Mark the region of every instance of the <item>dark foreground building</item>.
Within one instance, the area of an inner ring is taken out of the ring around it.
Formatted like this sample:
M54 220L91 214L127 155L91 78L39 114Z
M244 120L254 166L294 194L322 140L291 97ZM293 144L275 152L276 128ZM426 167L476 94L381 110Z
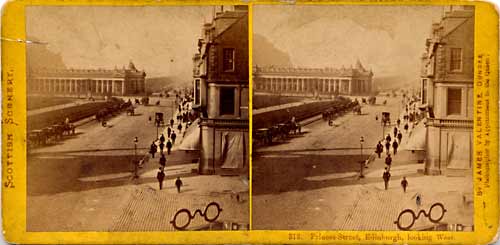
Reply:
M225 7L219 8L211 22L203 24L202 37L198 41L198 53L193 56L194 94L194 106L200 113L200 132L201 151L200 172L206 174L248 174L248 169L249 123L248 119L249 89L248 46L248 10L246 6Z

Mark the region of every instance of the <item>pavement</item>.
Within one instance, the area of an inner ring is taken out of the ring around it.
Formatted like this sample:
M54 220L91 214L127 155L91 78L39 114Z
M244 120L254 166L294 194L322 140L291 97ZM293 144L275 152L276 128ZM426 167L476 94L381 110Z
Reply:
M28 155L27 222L27 231L169 231L174 229L169 222L180 208L188 208L193 214L196 209L204 210L207 203L215 201L223 208L217 221L227 221L248 224L248 182L240 177L226 177L211 175L199 175L192 171L198 165L192 161L198 157L196 152L179 151L174 145L171 155L167 155L166 177L164 181L164 188L160 191L156 175L159 165L157 156L153 160L148 153L151 142L157 139L156 127L147 119L159 111L164 113L167 120L174 116L170 99L163 99L160 106L137 106L135 116L128 116L124 113L107 121L107 127L103 127L95 121L89 120L77 127L77 134L49 146L31 149ZM134 165L133 158L144 160L139 172L139 178L133 179ZM190 227L208 223L198 216L191 221ZM180 177L183 182L180 194L174 186L175 177ZM182 142L183 134L179 133L175 146ZM134 137L138 137L139 141L136 148L133 141Z
M385 166L384 158L374 158L375 144L395 126L381 129L380 120L375 120L375 115L387 110L394 116L402 113L397 107L398 99L389 98L387 105L363 105L363 115L359 116L348 113L334 120L333 128L322 120L313 122L303 128L304 134L292 137L286 141L277 142L271 146L254 149L253 162L253 229L354 230L398 230L395 223L400 212L406 209L412 209L416 214L420 209L428 212L431 205L438 202L443 204L447 210L441 222L452 224L463 224L470 227L473 223L473 203L467 200L467 195L472 192L472 177L428 176L420 173L424 166L411 151L399 151L393 158L389 188L385 191L382 176ZM434 224L422 216L413 225L412 229L419 229ZM361 167L360 160L373 159L364 170L364 178L358 178ZM404 175L409 183L407 191L403 192L400 182ZM404 149L409 132L404 134L400 149ZM361 154L360 136L364 136L363 151ZM417 193L421 198L421 206L417 205L416 199ZM407 216L401 223L410 223Z

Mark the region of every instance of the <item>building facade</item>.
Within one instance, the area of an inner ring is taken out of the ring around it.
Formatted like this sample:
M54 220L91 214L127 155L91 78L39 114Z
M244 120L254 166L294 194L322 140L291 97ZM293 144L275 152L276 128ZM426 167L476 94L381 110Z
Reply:
M28 86L27 88L28 94L37 94L63 96L69 96L88 97L101 95L106 96L141 95L145 93L145 80L146 72L138 70L132 62L130 62L128 68L108 70L104 69L37 69L29 71L28 76Z
M330 68L298 68L276 67L262 67L254 66L253 73L254 92L261 92L285 95L294 96L311 96L334 95L366 95L372 93L373 83L372 85L373 72L364 68L359 60L358 60L354 68L342 68L338 69Z
M474 56L474 6L453 6L447 10L439 23L433 24L431 36L426 40L426 50L422 57L421 84L421 103L427 112L425 123L427 130L425 170L427 174L441 174L472 170L473 122L473 102Z
M198 41L198 52L193 56L194 98L194 107L199 111L200 117L200 174L239 174L248 172L248 138L249 126L248 122L249 84L248 51L248 11L247 6L231 6L229 7L219 7L210 23L205 23L202 28L202 37Z

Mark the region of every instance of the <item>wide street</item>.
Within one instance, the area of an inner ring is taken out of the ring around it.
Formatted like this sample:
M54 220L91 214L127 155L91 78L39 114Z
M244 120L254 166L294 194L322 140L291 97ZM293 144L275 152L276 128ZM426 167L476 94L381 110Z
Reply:
M253 203L252 208L253 216L253 229L352 230L398 230L394 222L402 210L410 208L416 211L420 208L427 209L435 202L442 202L448 210L442 221L452 223L472 224L472 212L470 206L465 207L462 201L464 191L472 191L472 178L437 176L427 176L418 172L424 165L417 162L411 151L401 151L395 156L391 170L392 175L388 190L384 190L382 175L385 166L383 158L374 160L364 171L365 178L359 178L360 160L367 159L373 154L377 143L383 134L379 116L383 110L391 113L392 125L385 128L385 135L392 131L398 114L401 98L392 98L378 97L376 105L363 105L361 116L348 113L334 120L334 126L328 126L327 122L320 120L305 126L303 135L291 136L288 140L276 142L271 146L253 148ZM407 176L409 183L408 190L405 194L399 184L403 176ZM422 207L417 207L415 197L418 192L422 197ZM415 223L415 227L429 225L428 221L421 219ZM362 135L364 139L362 158L360 139ZM405 145L407 134L404 134L402 148ZM387 105L380 104L387 98ZM436 190L434 186L440 186L441 190Z
M108 120L105 128L95 121L89 121L78 127L75 136L68 136L54 145L32 149L28 155L27 188L27 231L161 231L174 230L169 222L177 210L182 208L195 209L204 209L209 202L216 201L224 208L219 219L248 223L248 202L234 200L234 192L245 192L248 188L239 177L201 176L192 171L198 167L194 160L198 158L197 154L175 149L182 140L182 134L178 134L178 138L171 154L167 156L166 176L163 190L159 190L156 175L159 165L157 156L153 159L147 153L151 144L157 137L157 129L153 123L155 112L163 112L166 122L172 117L172 99L161 99L160 105L137 106L134 117L123 113ZM134 158L144 160L144 164L139 170L139 179L132 179L134 167L132 163ZM174 182L179 175L184 183L181 193L177 193ZM205 224L202 218L198 217L191 222L192 226ZM134 151L134 137L138 138L137 149ZM219 185L208 185L218 180ZM152 99L150 103L155 103L158 99ZM163 132L161 127L158 132ZM150 115L153 120L149 121Z

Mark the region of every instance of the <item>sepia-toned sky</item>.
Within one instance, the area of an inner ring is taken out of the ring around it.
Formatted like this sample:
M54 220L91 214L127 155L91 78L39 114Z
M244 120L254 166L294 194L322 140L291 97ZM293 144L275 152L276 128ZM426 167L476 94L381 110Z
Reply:
M258 5L254 7L253 29L254 33L265 37L277 48L289 54L290 59L294 66L314 67L351 67L359 57L365 68L372 68L375 74L374 79L386 76L393 76L402 77L401 84L419 78L420 62L420 57L425 47L425 39L429 37L432 23L439 21L443 13L443 6L356 6L280 5Z
M171 76L184 80L192 80L192 58L197 49L197 41L200 36L203 23L211 20L213 12L213 6L175 6L153 7L75 7L71 6L51 7L27 7L27 36L48 43L46 47L51 51L61 55L67 68L110 68L127 66L130 60L134 62L137 68L146 71L148 77Z

